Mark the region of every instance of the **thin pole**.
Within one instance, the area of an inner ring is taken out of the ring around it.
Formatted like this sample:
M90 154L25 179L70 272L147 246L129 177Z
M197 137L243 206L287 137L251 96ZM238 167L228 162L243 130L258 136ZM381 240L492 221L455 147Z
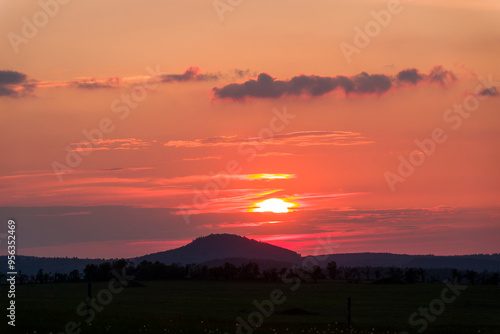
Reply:
M92 286L92 283L88 283L87 300L87 314L90 315L91 303Z
M351 297L348 297L347 300L347 326L350 327L351 325Z

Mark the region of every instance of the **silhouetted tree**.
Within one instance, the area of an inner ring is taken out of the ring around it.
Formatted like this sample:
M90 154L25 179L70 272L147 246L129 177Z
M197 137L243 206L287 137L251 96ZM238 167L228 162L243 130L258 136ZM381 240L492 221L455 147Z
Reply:
M456 269L451 269L452 281L454 281L456 279L458 283L460 283L463 277L463 273L460 271Z
M250 263L244 264L240 267L239 274L239 278L245 280L256 280L260 273L258 264L253 262L248 262Z
M348 282L353 283L359 283L361 279L361 275L360 270L356 267L350 269L351 275L350 274L351 280Z
M278 281L280 276L276 268L271 268L269 269L264 269L262 273L265 281L270 282L276 282Z
M164 265L164 264L157 261L156 263L155 261L154 267L157 268L160 273L163 273L160 278L165 278L171 280L181 280L186 278L187 276L187 268L179 263L173 263L170 265Z
M418 267L417 272L420 278L421 282L425 282L426 280L427 272L423 268L419 268Z
M280 278L284 278L283 277L287 272L288 274L289 269L285 267L282 267L279 271L278 273Z
M135 274L138 280L139 279L153 279L154 275L153 263L149 261L145 260L144 260L139 263L135 269Z
M92 281L97 279L98 278L99 268L96 264L87 264L83 271L84 279L87 281Z
M370 280L371 268L372 267L366 266L363 270L362 272L366 275L365 276L366 280Z
M191 265L188 266L189 273L192 279L203 280L209 279L208 278L208 268L206 265L202 266L195 264Z
M68 276L69 275L56 272L54 275L54 283L63 283L67 282L68 278Z
M96 276L97 274L96 280L101 281L107 281L111 279L113 277L112 272L112 266L110 262L103 262L98 265L98 270Z
M301 280L300 281L305 283L306 282L311 278L311 272L308 268L300 266L295 266L293 267L292 268L292 274L288 276L291 277L297 277Z
M18 279L20 284L23 284L29 281L29 279L28 275L22 274L20 270L20 274L18 275Z
M209 274L209 278L216 280L220 280L224 278L224 268L221 266L218 266L214 267L210 267L208 270Z
M392 280L397 281L402 281L403 277L403 272L401 268L395 267L391 267L389 270L390 276Z
M237 277L238 273L238 268L233 264L226 262L223 267L224 276L226 280L233 280Z
M495 272L489 277L488 282L487 284L498 285L500 280L500 274L497 272Z
M116 271L121 274L123 269L124 268L131 263L130 261L123 259L118 259L120 260L113 261L113 263L111 265L111 269Z
M311 271L311 278L315 281L313 282L317 282L318 279L323 279L326 277L321 268L317 265L313 266L313 267Z
M478 275L479 274L475 271L473 270L466 270L465 275L470 284L474 285L476 283L476 279Z
M71 282L79 282L80 280L80 272L76 269L74 270L72 270L68 275L68 281Z
M335 261L330 261L332 262L328 262L327 266L327 270L330 277L330 278L335 279L337 278L338 273L337 269L337 265Z
M414 283L416 282L418 278L418 274L416 270L413 268L408 268L410 269L406 269L405 274L404 272L405 281L409 283Z
M39 269L36 275L36 281L34 282L39 283L43 283L44 281L45 276L44 278L44 276L43 269Z

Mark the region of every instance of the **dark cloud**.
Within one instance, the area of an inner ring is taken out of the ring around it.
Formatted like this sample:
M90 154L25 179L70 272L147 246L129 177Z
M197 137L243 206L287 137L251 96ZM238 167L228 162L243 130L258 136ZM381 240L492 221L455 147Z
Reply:
M352 77L339 76L333 77L325 77L313 75L304 75L296 76L288 80L277 80L266 73L259 74L257 80L250 79L243 83L237 83L229 84L221 88L217 87L213 88L216 97L223 98L242 99L246 97L277 98L286 95L301 95L320 96L330 92L338 88L343 89L346 94L353 93L363 94L374 93L380 94L391 88L391 80L389 76L379 74L371 75L364 72Z
M15 71L8 71L10 70L4 71L0 70L0 85L11 84L18 84L24 82L26 79L26 75L22 73Z
M500 94L496 87L489 87L491 88L486 88L480 91L477 95L482 96L499 96Z
M435 66L430 72L428 76L427 75L428 79L432 82L435 82L439 84L444 86L445 85L456 80L456 78L454 74L450 71L446 70L441 66Z
M216 80L221 76L218 74L210 73L202 74L200 68L195 66L191 66L182 74L165 74L160 76L161 82L175 82L198 81L207 81Z
M15 90L5 87L1 85L0 86L0 96L16 96L17 94L17 92Z
M383 94L392 88L395 83L409 83L414 85L424 80L430 82L434 82L444 85L455 80L455 76L451 71L444 70L440 65L432 69L428 75L422 74L416 69L406 69L399 72L395 77L390 75L382 74L370 74L363 72L354 76L345 76L341 75L333 76L301 75L295 76L288 80L279 80L266 73L262 73L258 75L257 79L249 79L243 83L232 83L222 87L215 87L212 89L216 98L230 98L236 100L240 100L247 97L268 98L276 98L286 95L290 95L294 96L303 95L315 97L324 95L338 89L343 90L346 95L353 94L363 95L368 94Z
M382 75L378 74L370 75L363 71L362 73L354 77L355 88L355 92L360 94L371 93L381 94L390 89L392 85L391 78L386 75Z
M421 75L417 69L413 68L412 69L408 69L400 71L397 75L396 77L398 81L410 83L414 85L418 83L419 81L423 79L423 75Z
M0 96L8 96L15 97L20 94L14 87L17 85L21 85L26 83L26 75L22 73L16 71L4 70L0 70Z

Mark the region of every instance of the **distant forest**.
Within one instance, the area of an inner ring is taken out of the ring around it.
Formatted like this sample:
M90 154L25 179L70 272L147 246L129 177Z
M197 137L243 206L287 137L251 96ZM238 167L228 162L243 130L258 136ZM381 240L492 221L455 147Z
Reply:
M36 274L26 275L21 272L16 277L19 284L59 283L76 282L89 282L108 281L113 277L113 273L124 273L134 277L134 281L161 280L231 280L276 282L290 280L299 280L306 283L313 283L319 280L342 280L352 283L358 283L362 281L369 281L380 284L407 284L427 282L442 282L443 274L439 275L430 275L434 271L421 268L378 267L365 266L361 267L355 267L337 266L335 261L328 262L325 269L317 265L309 267L294 265L290 267L260 269L257 262L249 262L238 266L228 262L222 265L210 267L206 265L190 264L184 265L177 263L167 265L158 261L154 262L144 260L136 265L131 261L124 259L114 260L97 264L87 264L82 273L76 269L67 273L47 273L40 268ZM441 269L440 273L444 273L444 278L453 281L457 279L458 283L498 285L500 281L500 272L448 269ZM7 275L0 273L0 282L6 284Z

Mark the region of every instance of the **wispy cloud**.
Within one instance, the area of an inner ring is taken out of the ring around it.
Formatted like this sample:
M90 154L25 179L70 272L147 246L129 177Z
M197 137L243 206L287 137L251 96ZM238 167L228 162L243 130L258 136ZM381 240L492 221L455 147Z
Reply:
M108 150L138 150L150 146L152 143L144 141L145 140L134 138L124 138L122 139L105 139L96 141L91 145L83 145L79 143L71 143L70 145L75 152L81 151Z
M184 73L180 74L164 74L159 77L162 82L175 82L198 81L207 81L218 80L221 74L209 73L202 73L200 68L195 66L190 66Z
M89 215L92 213L89 211L81 211L77 212L73 212L61 213L43 214L39 214L35 216L41 217L48 216L66 216L83 215Z
M235 136L221 136L190 140L172 140L164 143L164 146L179 147L196 147L219 146L237 146L242 144L253 145L284 145L305 146L328 145L354 145L369 144L374 142L367 139L359 133L344 131L300 131L283 134L278 134L271 138L267 138L253 137L247 138Z
M297 177L295 174L282 174L262 173L260 174L225 174L203 175L204 174L196 175L190 175L178 177L170 178L163 178L155 179L155 183L166 185L169 184L193 184L198 183L207 182L220 179L229 180L252 181L259 180L283 180Z
M119 77L112 77L104 79L88 78L77 78L69 84L78 88L89 89L113 88L119 88L121 80Z
M0 70L0 96L4 96L17 97L22 96L36 88L71 87L89 90L119 88L123 86L132 85L146 81L153 80L162 83L213 81L219 80L224 78L234 80L255 74L247 70L234 69L226 73L203 73L199 67L194 66L190 66L181 74L169 73L154 75L116 76L103 78L91 77L80 77L65 81L48 81L28 80L26 74L20 72L7 70Z
M281 156L293 156L293 154L292 153L282 152L267 152L259 154L258 154L255 156L260 157L264 157Z
M189 158L184 158L181 160L186 161L197 161L214 160L219 160L223 158L220 156L204 156L206 157Z

